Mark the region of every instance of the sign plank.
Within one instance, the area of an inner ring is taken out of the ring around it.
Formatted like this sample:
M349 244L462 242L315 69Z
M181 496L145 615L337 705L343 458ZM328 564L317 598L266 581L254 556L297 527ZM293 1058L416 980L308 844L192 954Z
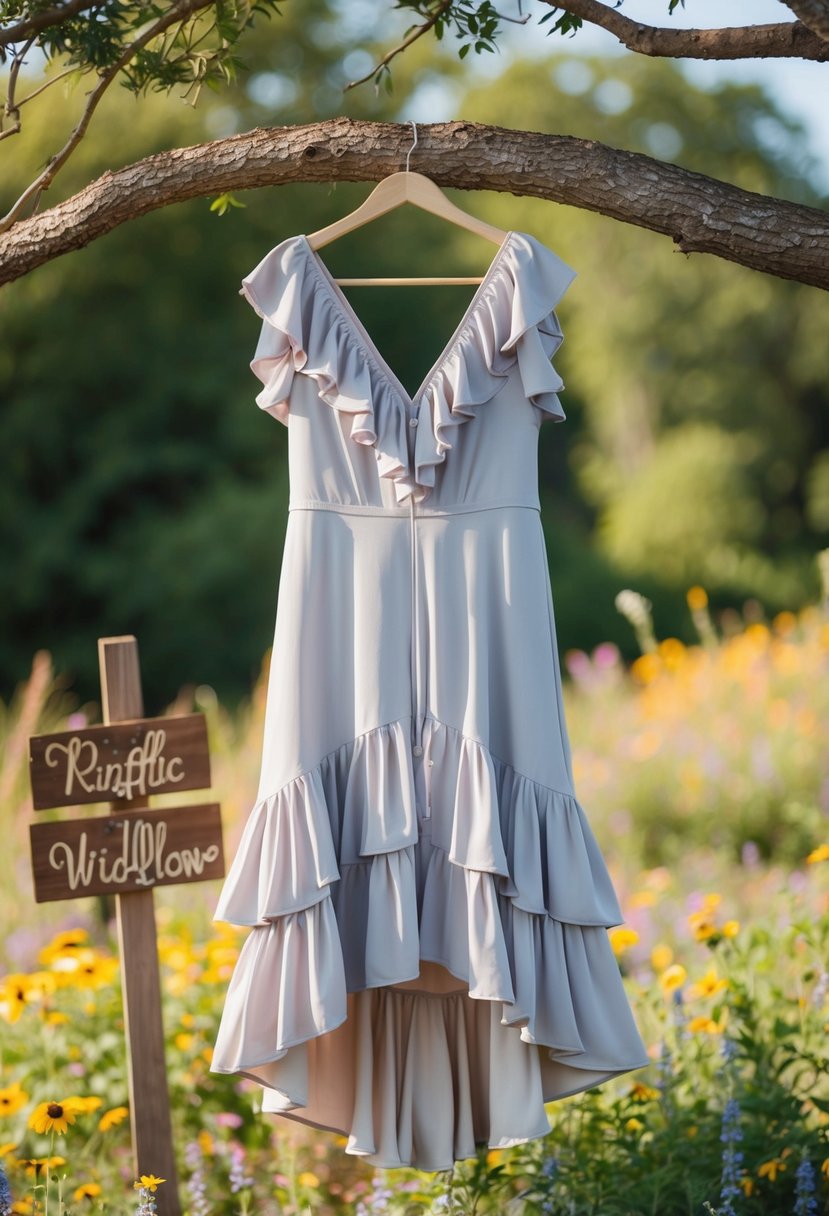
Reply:
M139 808L108 816L30 825L32 860L36 901L41 903L94 895L136 892L160 886L222 878L224 867L220 810L218 803L158 810Z
M210 788L211 782L206 720L202 713L176 717L141 719L88 727L80 730L31 737L30 742L30 771L34 809L39 809L126 799L145 799L153 794Z

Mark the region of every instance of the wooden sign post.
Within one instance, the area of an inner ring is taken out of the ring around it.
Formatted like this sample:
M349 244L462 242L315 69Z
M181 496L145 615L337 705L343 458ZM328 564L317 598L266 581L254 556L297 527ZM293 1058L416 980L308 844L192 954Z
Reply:
M110 800L110 815L30 825L35 898L40 902L104 894L115 894L127 1049L132 1143L136 1174L154 1174L167 1180L155 1195L159 1216L179 1216L180 1211L167 1084L153 890L155 886L220 878L224 873L220 812L217 803L153 811L147 806L150 793L209 788L210 772L204 716L144 720L137 641L130 636L98 639L104 725L30 739L30 773L35 809Z

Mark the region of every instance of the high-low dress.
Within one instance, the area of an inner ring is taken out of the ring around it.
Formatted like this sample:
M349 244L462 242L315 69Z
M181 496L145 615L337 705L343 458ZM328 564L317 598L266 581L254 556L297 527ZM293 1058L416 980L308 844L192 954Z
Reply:
M537 449L540 423L565 419L557 394L563 385L550 360L563 340L555 309L575 272L534 237L513 230L507 234L448 344L413 397L392 372L323 262L302 234L283 241L243 280L242 292L263 322L252 367L263 386L256 403L288 427L290 499L269 680L259 792L221 892L215 919L250 927L227 992L211 1068L252 1078L263 1086L263 1109L345 1134L347 1151L380 1165L446 1169L484 1144L502 1149L549 1131L545 1104L649 1064L606 929L624 922L607 866L574 790L551 591L538 496Z

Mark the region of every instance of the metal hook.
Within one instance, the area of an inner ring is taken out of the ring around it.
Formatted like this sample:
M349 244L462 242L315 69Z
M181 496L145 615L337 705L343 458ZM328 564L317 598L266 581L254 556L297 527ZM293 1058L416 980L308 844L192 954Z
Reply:
M405 171L409 172L410 159L413 151L417 145L418 140L416 124L414 120L409 120L413 130L413 142L407 154L406 160Z

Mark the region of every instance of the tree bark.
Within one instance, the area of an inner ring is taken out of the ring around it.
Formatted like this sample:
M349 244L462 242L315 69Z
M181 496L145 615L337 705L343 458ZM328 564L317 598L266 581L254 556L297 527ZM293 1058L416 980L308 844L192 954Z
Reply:
M554 0L544 0L548 4L612 33L629 50L652 57L691 58L718 60L775 57L794 57L823 62L829 60L829 48L814 21L804 25L805 20L763 25L699 29L651 26L625 16L618 8L600 0ZM800 15L801 10L813 13L814 9L823 5L823 0L795 0L789 7Z
M419 126L417 148L410 167L427 175L444 187L505 192L574 206L669 236L682 253L704 252L774 275L829 290L829 215L816 208L760 195L680 167L590 141L463 122ZM125 222L174 203L220 193L297 182L374 181L403 168L411 141L410 126L340 118L312 125L261 129L205 144L158 153L117 171L108 171L77 194L42 213L20 221L0 238L0 283L15 280L56 257L82 247Z

